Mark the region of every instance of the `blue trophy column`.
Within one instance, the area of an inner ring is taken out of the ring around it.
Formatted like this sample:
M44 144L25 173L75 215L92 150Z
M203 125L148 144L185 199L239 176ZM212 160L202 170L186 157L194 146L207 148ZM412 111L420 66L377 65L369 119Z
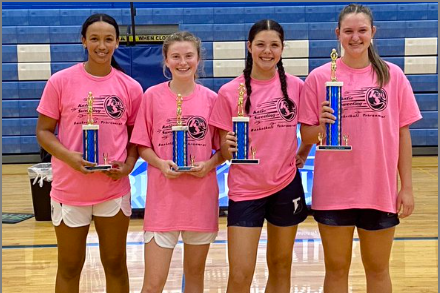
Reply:
M233 158L231 161L232 164L258 164L260 160L253 158L253 155L249 158L249 152L251 151L249 143L249 117L240 116L232 118L233 126L233 130L236 135L237 139L237 152L233 153Z
M188 126L172 126L173 138L173 162L179 167L179 171L187 171L191 169L191 166L188 165Z
M94 163L98 164L99 162L98 135L98 131L99 127L98 125L84 125L82 126L83 134L83 159L88 161Z
M342 90L343 82L331 81L326 83L326 99L330 104L329 106L334 110L333 114L336 118L335 123L332 124L328 123L326 125L326 132L325 143L323 146L322 141L325 136L321 133L318 134L318 140L321 142L317 146L316 150L321 151L351 151L352 147L348 143L348 135L343 133L342 124Z
M341 105L341 93L343 82L326 82L326 100L330 102L330 106L334 111L333 115L337 118L334 124L326 124L326 131L327 133L326 144L330 146L336 146L341 145L342 140L341 127L341 116L342 112Z
M238 151L233 154L233 158L236 159L248 159L248 138L249 122L247 121L234 121L233 124L233 130L235 133L237 137L237 147Z

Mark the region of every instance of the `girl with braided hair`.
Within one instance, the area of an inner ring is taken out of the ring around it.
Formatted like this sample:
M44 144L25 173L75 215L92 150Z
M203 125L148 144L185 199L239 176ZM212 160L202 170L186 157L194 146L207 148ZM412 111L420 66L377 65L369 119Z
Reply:
M284 46L284 30L278 23L272 20L261 20L251 27L247 43L248 53L243 74L221 87L210 118L210 124L219 129L222 155L225 159L231 159L233 152L237 151L236 137L233 132L232 117L237 115L240 83L245 85L245 115L250 117L249 132L250 142L261 162L257 165L231 165L228 178L229 196L228 219L228 243L229 275L227 292L249 292L255 268L259 240L265 218L268 222L267 260L269 271L266 292L290 292L290 278L293 247L298 225L306 219L308 212L305 202L304 193L298 168L303 166L311 146L302 144L297 153L297 111L299 104L299 98L303 83L300 79L285 72L281 57Z

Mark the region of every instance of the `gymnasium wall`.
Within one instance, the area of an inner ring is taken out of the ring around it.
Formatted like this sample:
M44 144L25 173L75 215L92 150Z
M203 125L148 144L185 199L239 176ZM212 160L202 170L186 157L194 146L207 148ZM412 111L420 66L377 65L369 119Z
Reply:
M104 3L69 2L65 3L2 3L2 152L3 162L31 162L39 151L35 135L37 116L36 108L47 79L54 73L86 59L86 53L80 42L80 28L84 20L93 13L102 12L112 15L120 25L131 25L129 3L108 2ZM136 9L135 24L177 24L180 30L190 30L202 39L205 53L205 74L199 82L216 91L224 84L242 72L246 51L245 46L248 30L254 22L264 18L271 18L282 24L286 33L286 47L283 55L286 71L304 79L311 70L329 61L330 50L337 47L334 29L337 24L337 15L346 3L241 3L237 2L223 3L181 3L165 4L133 2ZM366 4L373 10L377 32L374 42L381 56L402 68L410 81L423 116L422 120L411 126L413 147L437 152L438 140L438 47L438 3L418 3ZM126 72L139 81L144 88L164 80L161 67L160 45L151 44L132 47L121 46L115 56Z

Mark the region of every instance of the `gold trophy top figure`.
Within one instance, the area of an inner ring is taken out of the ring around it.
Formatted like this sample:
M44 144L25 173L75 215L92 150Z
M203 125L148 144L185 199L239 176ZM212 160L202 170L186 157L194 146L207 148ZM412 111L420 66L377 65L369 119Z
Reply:
M244 116L243 107L244 97L245 89L244 89L245 87L243 83L240 83L238 90L239 90L238 107L238 117L242 117Z
M337 81L336 74L336 61L338 57L338 55L336 51L336 49L332 49L332 51L330 55L332 61L331 62L331 81Z
M88 119L87 121L88 125L92 125L94 123L93 116L93 106L94 98L92 92L90 92L88 93L87 102L87 106L88 104L87 111Z
M323 141L324 137L323 133L319 132L321 133L318 133L318 135L319 145L322 146L323 145Z
M183 99L181 94L178 94L177 97L176 102L177 100L177 126L181 126L183 125L182 120L182 103Z

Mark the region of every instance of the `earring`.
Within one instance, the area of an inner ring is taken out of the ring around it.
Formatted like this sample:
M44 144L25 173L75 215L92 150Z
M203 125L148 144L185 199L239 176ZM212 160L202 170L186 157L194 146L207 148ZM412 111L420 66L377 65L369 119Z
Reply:
M84 49L87 49L86 45L83 45Z

